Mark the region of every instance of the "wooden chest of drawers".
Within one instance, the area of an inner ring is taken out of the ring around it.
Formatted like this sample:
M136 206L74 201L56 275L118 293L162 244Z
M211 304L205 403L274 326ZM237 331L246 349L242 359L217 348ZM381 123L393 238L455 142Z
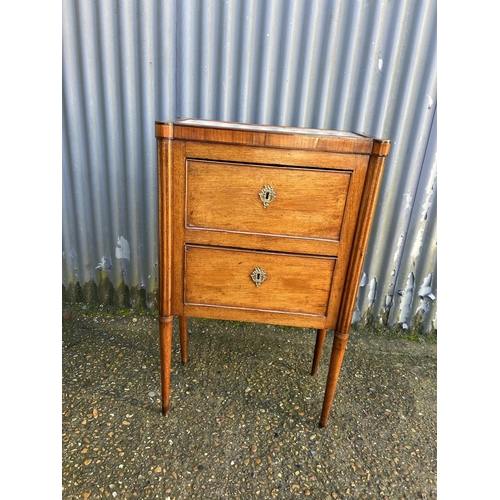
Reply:
M257 125L188 119L168 123L156 122L159 186L159 310L163 413L167 415L169 408L172 318L179 316L182 362L187 363L187 320L188 316L288 325L318 329L312 372L316 374L327 329L334 330L334 340L320 424L323 428L327 422L347 340L384 163L390 148L390 142L348 132Z

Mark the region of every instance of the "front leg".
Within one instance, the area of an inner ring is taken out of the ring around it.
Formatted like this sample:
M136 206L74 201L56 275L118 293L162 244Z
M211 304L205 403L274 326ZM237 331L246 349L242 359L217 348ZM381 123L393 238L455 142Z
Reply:
M187 320L187 316L179 316L180 343L181 354L181 358L182 364L186 364L188 360L188 341Z
M335 392L343 359L349 335L335 332L330 363L322 411L319 426L324 428L327 424L327 423Z
M160 345L161 380L162 400L162 413L165 417L169 412L170 408L169 404L170 398L170 385L171 363L172 331L172 322L173 318L172 316L166 317L159 316Z

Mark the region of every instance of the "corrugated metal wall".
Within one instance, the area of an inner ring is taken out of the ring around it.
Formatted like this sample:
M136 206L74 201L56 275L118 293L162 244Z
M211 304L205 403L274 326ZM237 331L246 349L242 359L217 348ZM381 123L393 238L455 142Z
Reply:
M393 144L386 168L359 293L354 322L409 328L426 333L437 328L436 131L436 0L122 0L63 0L63 285L67 300L92 300L126 306L156 307L157 276L156 149L153 121L190 117L270 124L353 130L393 140Z

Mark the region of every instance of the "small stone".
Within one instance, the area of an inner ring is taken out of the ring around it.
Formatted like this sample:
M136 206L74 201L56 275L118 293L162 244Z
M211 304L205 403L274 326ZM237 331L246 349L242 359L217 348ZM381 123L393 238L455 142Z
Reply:
M84 465L86 465L86 466L90 464L92 461L91 457L90 459L88 459L84 461Z
M121 422L123 423L121 424L126 425L130 425L130 422L125 420Z
M95 408L93 410L93 417L96 418L99 416L98 410L99 409Z
M162 468L161 466L157 466L154 470L155 473L159 473L162 472Z
M155 397L156 395L155 391L150 391L148 394L149 397Z

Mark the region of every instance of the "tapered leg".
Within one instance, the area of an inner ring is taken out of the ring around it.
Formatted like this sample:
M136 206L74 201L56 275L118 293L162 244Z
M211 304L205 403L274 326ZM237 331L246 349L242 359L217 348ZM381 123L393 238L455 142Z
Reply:
M159 317L160 345L161 378L162 388L162 412L165 417L169 413L170 387L171 357L172 333L172 316L168 317Z
M344 355L349 334L343 334L335 332L329 369L323 405L319 426L321 427L325 427L327 423L335 392Z
M325 339L326 335L326 329L318 329L317 334L314 355L312 369L311 374L312 376L316 375L320 360Z
M186 364L188 360L188 343L187 320L187 316L179 316L180 343L181 354L181 358L182 364Z

